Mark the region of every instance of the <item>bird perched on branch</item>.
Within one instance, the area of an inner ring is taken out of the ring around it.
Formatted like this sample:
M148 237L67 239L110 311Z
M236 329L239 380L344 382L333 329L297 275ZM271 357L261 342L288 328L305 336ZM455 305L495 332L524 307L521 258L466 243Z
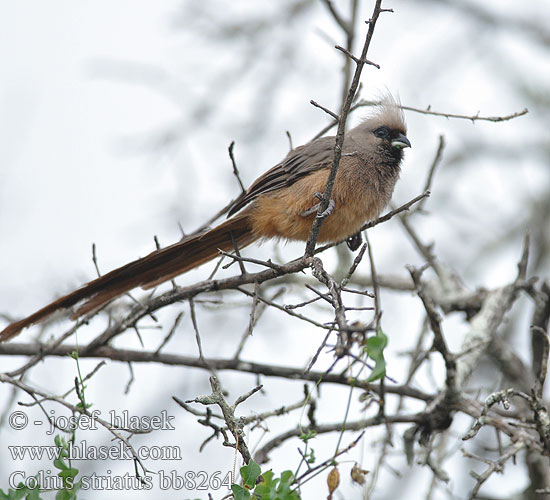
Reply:
M216 257L219 252L242 248L257 240L269 238L281 238L289 240L307 240L325 188L333 160L335 137L322 137L292 150L285 159L262 175L233 203L227 220L212 229L191 236L112 271L88 283L21 320L8 325L0 334L0 341L4 341L16 335L23 329L44 319L56 311L76 307L72 315L73 319L100 308L117 297L137 287L152 288ZM399 104L390 96L386 96L369 117L345 134L341 157L328 208L318 238L318 242L332 242L345 240L356 234L364 223L376 217L389 202L399 175L404 148L412 146L406 136L406 125Z

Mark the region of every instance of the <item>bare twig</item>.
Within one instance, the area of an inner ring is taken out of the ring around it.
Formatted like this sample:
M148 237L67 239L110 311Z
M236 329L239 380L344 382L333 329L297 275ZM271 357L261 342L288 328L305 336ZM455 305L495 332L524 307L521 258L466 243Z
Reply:
M359 84L359 80L364 66L366 62L366 57L374 31L376 23L381 12L381 4L382 0L377 0L370 20L367 34L365 40L360 58L356 65L356 68L348 94L339 117L338 127L334 149L334 154L333 161L324 192L323 197L319 205L318 214L325 212L330 202L330 198L341 156L347 118ZM314 220L311 231L306 244L305 255L312 257L323 220L323 219L317 216Z
M234 435L235 443L231 443L225 440L223 444L230 447L236 448L242 456L244 462L248 464L251 458L250 452L246 444L243 429L243 423L235 417L235 409L237 405L241 403L256 392L261 389L261 386L256 387L244 395L238 398L233 405L229 405L225 399L218 379L214 374L210 378L210 383L212 390L211 395L200 396L194 399L186 401L185 403L199 403L205 405L215 405L219 406L221 410L228 429Z
M233 150L235 145L235 141L232 141L228 149L229 157L230 157L233 169L233 172L239 184L242 193L246 193L246 189L240 177L240 176L236 163Z

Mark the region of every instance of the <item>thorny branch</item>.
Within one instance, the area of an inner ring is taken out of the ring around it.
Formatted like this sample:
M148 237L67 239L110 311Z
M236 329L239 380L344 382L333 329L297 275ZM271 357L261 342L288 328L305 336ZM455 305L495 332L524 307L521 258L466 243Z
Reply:
M21 404L37 406L45 412L45 402L58 404L76 414L89 414L79 384L57 397L27 380L39 362L77 352L81 359L106 359L126 363L150 363L199 369L210 373L211 394L190 399L173 398L183 409L213 431L200 448L219 436L248 463L253 454L257 462L266 464L272 451L307 433L320 436L355 434L350 444L319 460L296 478L295 489L327 470L365 439L364 429L385 426L386 434L369 492L375 487L378 473L389 461L389 445L400 451L394 436L398 423L412 426L405 433L405 449L409 459L422 455L418 462L431 468L435 483L448 479L442 458L453 454L444 445L455 434L463 435L466 447L475 442L482 427L494 430L498 456L492 460L463 449L464 457L487 464L483 473L474 473L469 495L473 499L494 473L499 473L522 453L542 459L544 468L537 486L541 496L550 490L550 473L544 469L550 455L550 420L545 390L549 354L548 323L550 315L550 283L528 277L529 242L526 238L515 279L498 287L469 290L459 273L446 264L418 230L414 219L422 214L445 149L445 142L442 136L418 197L361 228L365 231L397 217L425 265L409 269L411 275L377 272L371 247L363 246L343 279L335 277L319 256L337 244L314 248L322 220L315 220L304 257L282 264L231 253L224 254L244 269L244 262L261 269L222 279L211 279L171 290L109 311L109 325L82 348L65 342L94 318L91 314L48 342L0 343L0 355L30 357L20 367L0 375L0 381L29 395L33 401ZM401 314L384 308L380 300L385 288L411 297L423 306L426 326L420 330L414 351L405 353L410 360L404 381L393 382L393 366L387 366L389 376L380 383L369 383L363 352L365 338L379 327L381 315ZM374 103L356 99L363 65L379 66L366 58L378 16L383 12L380 0L376 2L360 57L353 54L358 2L353 1L349 21L339 11L335 2L323 1L346 38L346 47L335 47L344 55L347 75L340 114L312 101L334 119L325 131L338 124L332 169L318 213L327 207L341 152L346 122L349 112ZM318 330L321 338L308 355L312 360L307 369L282 363L246 360L246 347L253 333L259 337L264 312L270 310L292 318L294 323ZM231 292L247 303L248 323L231 357L217 358L208 355L201 338L196 313L205 301L223 303ZM236 407L263 389L260 383L230 403L222 389L220 373L226 371L306 383L305 397L291 404L277 404L275 409L236 417ZM157 350L125 348L114 343L125 331L144 327L139 323L156 312L183 301L189 302L190 314L178 313L167 328ZM531 326L524 332L532 342L531 364L514 351L502 332L521 293L534 304ZM326 423L317 405L327 384L347 391L364 405L360 416ZM473 375L488 353L499 364L500 372L507 377L505 389L476 388ZM527 114L527 109L503 116L468 115L402 106L404 110L435 116L476 121L504 122ZM130 436L148 429L119 429L100 419L96 419L109 432L131 450L138 478L150 472L131 445ZM198 356L169 353L168 342L183 329L193 330ZM277 433L270 431L267 423L302 407L309 423L293 421L288 431ZM460 348L450 349L445 324L450 315L463 317L465 329ZM442 373L428 390L420 390L418 374L427 370L433 358L443 359ZM456 428L454 417L459 413L472 419L470 431ZM255 453L250 445L257 429L268 437L257 445ZM229 156L240 187L244 190L230 143ZM365 273L360 259L369 254L371 273ZM66 399L76 391L81 404L71 404ZM228 210L229 204L199 230L203 229ZM90 382L100 364L82 380ZM321 313L329 311L332 321L324 322ZM317 282L303 275L309 268ZM289 295L289 291L306 294L305 298ZM99 274L94 245L93 262ZM386 404L391 397L398 405ZM356 313L361 321L349 319ZM205 406L199 411L193 404ZM434 452L439 444L441 453Z
M230 443L225 433L223 445L237 449L241 455L245 464L248 464L251 458L251 454L245 441L245 436L243 431L244 423L235 417L235 411L236 407L261 389L261 385L256 387L244 395L238 397L233 405L228 404L223 394L219 380L215 375L210 375L210 382L212 390L211 395L199 396L191 400L185 401L186 404L193 403L198 403L204 405L218 405L220 408L227 427L235 439L235 443Z

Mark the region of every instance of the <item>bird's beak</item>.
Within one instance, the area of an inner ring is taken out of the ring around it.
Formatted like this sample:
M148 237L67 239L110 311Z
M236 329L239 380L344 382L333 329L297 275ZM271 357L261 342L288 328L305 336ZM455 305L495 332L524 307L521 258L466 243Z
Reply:
M411 144L407 137L403 134L399 134L396 138L394 138L391 142L392 147L399 149L403 149L407 147L411 147Z

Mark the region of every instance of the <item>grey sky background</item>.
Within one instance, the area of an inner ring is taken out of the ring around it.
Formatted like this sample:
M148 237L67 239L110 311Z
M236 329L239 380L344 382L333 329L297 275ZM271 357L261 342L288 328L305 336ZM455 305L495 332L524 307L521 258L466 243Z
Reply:
M308 104L311 98L336 111L340 100L342 55L332 47L343 39L321 2L307 2L290 17L285 8L298 2L203 1L39 1L13 2L0 2L0 310L15 317L25 315L95 276L90 249L95 242L101 271L107 271L154 250L153 234L165 245L180 238L179 223L188 232L199 226L239 193L226 150L236 140L235 154L245 185L283 158L288 150L287 129L295 146L310 140L327 122L326 114ZM434 240L437 255L460 272L471 287L500 285L515 276L524 230L529 227L548 250L549 218L530 216L548 197L550 182L548 159L548 49L534 29L514 27L513 19L549 26L549 2L493 2L385 2L396 11L379 19L369 57L382 67L364 69L362 97L372 98L389 88L405 105L470 115L506 115L529 107L529 115L505 123L472 122L406 113L413 148L408 151L393 201L400 205L420 193L441 133L448 145L424 216L415 222L425 241ZM231 470L234 454L214 441L199 455L198 448L209 433L170 401L174 394L186 400L208 391L208 374L198 370L134 365L135 383L127 396L123 393L131 374L125 364L107 363L89 385L89 397L101 411L128 409L132 415L154 415L165 409L177 418L177 430L141 439L140 444L184 442L184 462L153 464L165 470ZM318 333L269 310L262 320L264 330L248 344L245 358L302 366L320 343ZM199 318L206 354L215 357L231 351L248 323L249 304L233 296L215 315L208 303L200 307ZM390 337L389 373L398 380L402 373L400 355L421 326L421 309L404 294L384 293L384 327ZM379 272L404 275L406 265L422 262L396 221L374 230L370 235ZM32 371L30 378L54 393L70 388L76 370L72 360L51 360ZM302 387L287 381L265 379L267 393L242 407L261 411L299 400ZM7 452L8 444L54 443L41 429L26 433L1 430L0 477L5 478L15 467ZM185 305L159 314L166 326L181 308L186 318L169 347L175 352L197 354L187 309ZM248 255L285 261L302 253L303 244L268 243L247 250ZM325 387L319 414L326 423L342 418L347 396ZM410 471L400 482L386 470L389 479L376 498L394 498L395 492L422 483L426 471ZM247 391L256 383L253 377L225 374L223 381L233 398ZM273 453L271 466L279 472L295 464L297 442ZM97 473L132 474L132 462L97 463ZM468 471L456 469L451 488L459 497L468 487ZM451 318L446 324L452 349L460 345L461 323ZM209 276L212 264L177 279L187 284ZM368 441L349 457L371 468ZM307 486L305 499L325 495L324 478ZM162 498L161 491L116 493L122 498ZM497 20L493 26L468 12L468 5L477 6ZM319 456L332 451L337 439L328 437L316 444ZM163 337L163 332L150 329L145 348L154 349ZM101 329L100 319L82 331L81 343ZM419 375L427 387L437 382L437 361L432 372ZM548 274L549 256L543 251L534 264ZM361 489L345 483L346 498L361 498ZM109 444L109 436L91 433L88 439L95 444ZM273 432L295 426L300 417L275 424ZM35 461L16 465L33 474L42 465ZM22 364L20 359L3 358L3 369ZM121 344L138 348L138 340L127 334ZM336 252L322 257L328 267L336 265ZM88 491L82 498L105 499L104 493ZM9 401L9 389L0 386L0 402ZM373 7L367 1L360 17L367 19ZM259 431L251 437L251 444L267 439ZM90 371L97 362L83 360L84 373ZM350 119L354 125L366 111L358 111ZM518 352L526 348L527 339L518 341ZM361 44L366 27L357 30ZM90 464L84 464L82 472L91 474Z

